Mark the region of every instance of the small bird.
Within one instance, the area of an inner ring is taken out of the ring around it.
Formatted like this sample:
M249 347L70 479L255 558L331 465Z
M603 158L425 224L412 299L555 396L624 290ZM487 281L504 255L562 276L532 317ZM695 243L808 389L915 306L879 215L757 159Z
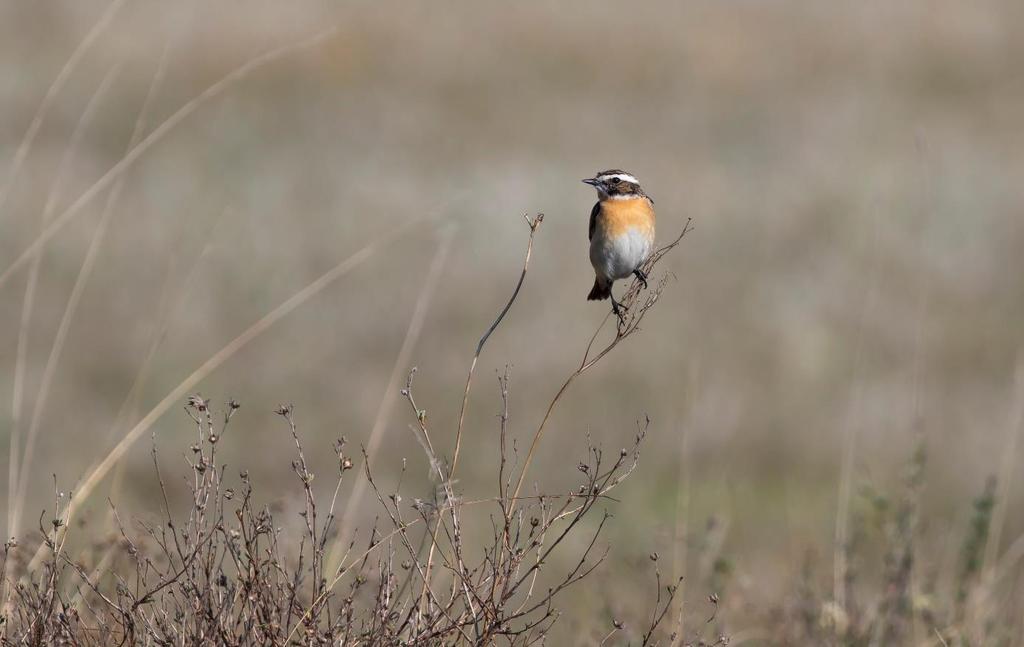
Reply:
M647 287L647 277L641 268L653 249L655 234L655 215L652 199L645 194L635 176L618 169L599 172L595 177L581 180L597 189L599 199L592 209L589 223L590 259L596 275L594 286L588 296L588 300L611 299L613 312L621 319L622 304L616 301L610 292L614 281L634 275Z

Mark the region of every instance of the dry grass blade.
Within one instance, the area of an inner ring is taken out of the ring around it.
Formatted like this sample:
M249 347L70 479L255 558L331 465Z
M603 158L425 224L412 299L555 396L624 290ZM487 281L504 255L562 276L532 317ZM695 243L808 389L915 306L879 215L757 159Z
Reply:
M277 48L252 59L231 72L185 104L169 117L128 153L59 215L0 276L0 288L16 272L27 263L36 252L40 249L84 208L92 200L110 185L145 153L202 105L219 95L227 88L262 67L296 51L318 45L336 32L337 27L333 26L306 39Z
M379 447L394 404L398 382L409 363L412 352L421 333L428 308L438 285L442 271L450 251L455 232L454 227L448 227L445 231L429 268L412 313L403 342L397 356L367 442L365 452L369 459L373 460ZM335 569L348 542L352 520L350 515L363 499L368 483L364 473L357 480L341 518L341 525L327 563L328 570Z
M15 373L14 401L12 406L15 430L11 437L11 480L17 474L17 486L13 492L13 505L10 509L9 536L17 536L27 483L29 470L33 457L42 392L46 387L45 377L36 401L22 456L14 469L14 461L18 460L18 428L20 424L29 332L34 305L34 298L43 256L41 248L32 258L26 289L20 325ZM82 140L104 97L118 74L120 66L115 66L106 75L93 94L79 119L57 171L44 207L41 219L44 228L51 220L61 197L63 186Z
M68 517L72 515L100 481L138 439L168 410L183 399L196 385L239 351L302 304L366 260L381 247L391 242L413 227L423 223L425 219L418 219L404 225L369 244L339 263L253 324L230 342L182 381L127 433L99 464L84 477L74 490L74 499L69 503ZM45 552L45 546L41 546L30 563L30 570L37 567Z
M27 444L16 500L20 502L24 501L27 489L27 475L33 459L31 451L49 395L50 390L69 330L85 288L90 276L123 188L125 176L121 175L111 190L83 261L58 327L38 390L30 421ZM152 104L165 74L169 50L165 46L133 130L128 147L130 150L141 139ZM14 518L19 521L22 509L19 504Z
M34 115L16 151L5 181L0 188L0 212L2 212L14 183L33 145L35 138L55 99L74 72L85 55L99 36L103 33L120 8L125 4L126 0L113 0L103 12L86 36L75 49L48 89Z

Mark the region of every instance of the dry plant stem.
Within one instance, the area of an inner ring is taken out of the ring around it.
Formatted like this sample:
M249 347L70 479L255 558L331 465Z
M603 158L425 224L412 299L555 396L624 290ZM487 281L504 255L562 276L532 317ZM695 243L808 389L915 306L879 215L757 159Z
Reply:
M109 186L145 153L200 107L220 94L227 88L246 77L253 72L296 51L316 46L334 34L339 27L333 26L308 38L273 49L244 63L186 103L157 127L59 215L25 250L15 261L0 274L0 287L58 232L101 192Z
M54 100L77 68L79 64L98 37L103 33L120 8L125 4L126 0L113 0L105 9L84 39L77 46L48 89L36 111L16 151L4 183L0 189L0 212L2 212L14 183L29 153L40 128L51 108Z
M679 585L683 578L679 578L674 585L670 585L666 587L667 593L667 600L662 607L662 591L660 571L656 569L656 598L654 607L652 613L652 617L647 630L642 637L642 646L650 645L653 638L654 633L665 618L671 607L674 599L679 589ZM657 556L655 553L652 557L657 562Z
M321 605L337 584L357 567L361 566L372 553L385 547L388 541L408 532L412 528L427 521L427 516L402 521L394 530L375 538L369 547L347 560L328 583L321 594L301 616L285 642L290 641L304 620L310 618L316 606ZM579 516L584 504L572 507L568 505L580 496L572 494L567 495L542 495L523 497L519 500L548 500L564 499L566 503L556 515L552 515L546 527L563 518ZM615 473L611 470L601 478L605 479L596 493L590 497L594 500L609 499L606 493L619 484L635 470L639 455L634 449L633 460L629 468L614 479L609 478ZM460 508L470 507L483 504L504 503L505 499L500 497L491 497L457 502ZM435 514L441 516L450 511L452 506L442 505L435 510ZM525 580L538 566L536 566L521 579ZM643 438L642 429L638 436L638 440Z
M41 218L43 229L51 221L62 193L62 189L82 139L98 108L117 75L121 66L114 66L106 75L93 94L81 115L59 165L45 204ZM41 250L32 257L23 305L15 375L14 426L19 427L28 335L34 303L34 298L43 256ZM28 481L29 470L33 457L38 425L38 416L41 393L36 399L30 428L26 436L23 456L16 470L18 476L8 534L13 537L18 535L23 503ZM13 450L17 434L13 433L11 442ZM12 461L16 454L12 450ZM46 386L45 381L41 388Z
M354 556L347 566L342 565L321 594L299 619L295 626L287 637L286 644L290 641L296 631L303 621L311 617L315 606L322 603L337 584L343 578L356 566L360 564L374 551L384 546L386 542L396 536L407 532L409 528L414 526L422 521L422 519L412 519L401 526L378 538L366 549L361 553Z
M429 267L426 278L417 298L405 335L377 413L366 446L367 460L373 460L378 450L393 407L394 395L401 375L408 363L421 333L429 305L436 291L456 230L452 227L448 227L444 231L437 249ZM349 539L354 508L362 502L367 486L367 479L358 477L341 518L341 525L327 562L328 570L334 570Z
M385 510L396 528L402 528L407 524L401 517L397 494L394 500L394 510L391 509L375 484L370 473L368 458L364 450L364 462L366 479L370 484L374 491L378 501ZM415 564L415 571L425 583L425 572L421 569L417 559L418 551L410 542L407 533L399 533L399 538ZM444 605L428 587L428 595L433 603L439 608L443 609L447 618L457 629L467 643L473 642L463 628L459 626L455 619L451 618ZM468 592L467 595L467 603L471 607L472 603L468 601Z
M655 304L664 288L667 278L662 278L658 285L652 288L645 301L640 302L641 287L638 281L634 281L622 301L627 313L623 319L619 321L615 336L602 350L592 357L590 355L597 336L611 315L607 313L588 343L580 365L564 382L550 403L540 424L534 435L519 475L512 497L513 501L519 497L527 473L550 416L556 406L573 381L597 363L623 340L639 330L639 325L647 311ZM645 274L650 275L658 261L666 254L678 245L686 234L692 231L691 220L687 220L683 230L675 240L653 253L644 265ZM510 517L514 503L505 517Z
M461 447L461 442L464 423L473 377L477 363L483 348L489 338L503 320L517 298L525 279L530 262L535 235L545 216L541 213L536 215L532 221L527 215L523 215L530 229L523 267L518 281L508 301L493 322L478 341L468 374L456 432L456 438L451 467L448 472L447 478L442 477L442 481L449 487L457 466ZM429 586L431 570L435 551L437 544L436 539L443 516L439 515L431 535L433 539L429 548L421 597L421 605L425 600ZM453 507L453 522L455 519L455 512ZM452 503L451 496L448 503Z
M449 480L453 475L457 466L460 451L462 434L472 380L476 365L483 348L489 338L499 325L514 303L524 282L530 262L535 234L544 218L544 214L540 213L532 221L524 215L530 231L523 267L519 279L511 296L506 304L494 321L478 341L468 374L457 427L455 447L453 453L452 465L449 471Z
M416 404L412 390L413 378L417 369L413 368L408 377L406 387L402 393L406 398L418 423L419 428L413 430L426 451L432 471L436 471L444 492L445 499L451 509L452 527L452 535L448 537L457 562L457 568L452 568L451 564L446 565L458 574L453 579L453 599L455 595L455 588L460 584L468 608L476 615L472 598L466 583L468 573L464 564L460 548L462 543L459 518L450 473L446 476L441 462L434 451L424 415ZM440 529L444 521L444 515L438 514L436 522L429 536L431 540L426 567L422 578L423 582L416 614L416 624L420 622L420 614L434 595L430 588L430 573Z
M368 244L296 293L276 308L253 324L221 349L180 383L128 432L100 463L85 476L76 489L76 499L69 506L73 511L78 503L85 500L100 481L128 450L132 444L168 410L183 398L194 386L255 339L302 304L369 258L375 252L412 228L423 223L426 219L417 219L400 227ZM41 546L31 561L30 570L38 566L45 550Z

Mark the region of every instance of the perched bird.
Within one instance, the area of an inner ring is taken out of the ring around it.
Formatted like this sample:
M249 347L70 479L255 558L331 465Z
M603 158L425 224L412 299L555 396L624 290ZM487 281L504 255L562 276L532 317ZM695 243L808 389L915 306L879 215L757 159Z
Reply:
M597 190L599 199L592 209L589 223L590 259L596 275L595 283L588 296L588 300L611 299L613 311L621 318L620 305L610 293L614 281L634 275L647 287L647 277L641 268L653 249L655 234L655 214L652 200L646 195L633 175L617 169L599 172L595 177L582 180Z

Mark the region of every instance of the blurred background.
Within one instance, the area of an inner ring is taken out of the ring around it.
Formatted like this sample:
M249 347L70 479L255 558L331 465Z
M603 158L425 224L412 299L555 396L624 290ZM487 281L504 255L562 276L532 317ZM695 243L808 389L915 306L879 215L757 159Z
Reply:
M398 227L426 217L255 339L192 389L220 403L232 396L243 405L221 447L230 470L246 468L267 503L289 510L302 494L286 460L292 439L273 409L290 402L324 489L337 465L329 444L343 434L354 451L381 425L375 474L392 485L406 460L406 497L430 495L426 460L408 427L414 419L388 380L417 365L416 403L426 409L434 443L448 456L473 347L516 285L528 233L522 214L545 213L522 294L480 358L458 484L469 499L493 494L497 456L498 373L511 364L510 430L527 444L552 396L576 364L608 305L584 300L592 282L585 228L595 193L579 180L611 166L633 172L657 203L659 240L668 242L692 219L695 229L658 268L675 276L642 329L574 384L552 420L531 475L540 490L561 491L576 482L588 438L613 452L631 443L639 419L652 419L638 470L615 494L608 563L593 585L570 593L560 632L598 632L581 618L625 615L655 596L649 553L660 552L662 571L689 574L686 596L701 617L701 600L719 587L733 630L752 632L813 564L817 584L830 591L841 481L848 475L850 516L870 515L872 492L896 492L918 440L928 449L921 503L922 576L952 570L986 478L1019 471L1024 327L1024 71L1023 5L1009 0L812 3L789 1L605 3L233 3L75 2L0 4L0 182L0 273L14 263L34 239L123 157L152 81L162 65L142 136L247 60L336 26L320 43L283 55L223 88L154 142L120 177L124 179L39 414L19 529L35 528L40 509L53 507L53 475L69 490L140 418L226 343L330 268ZM68 220L40 254L0 284L0 452L23 451L61 318L109 198L105 189ZM149 457L154 433L173 494L187 496L182 458L195 433L177 404L147 431L90 500L101 511L107 496L132 515L154 514L158 492ZM999 553L1024 533L1020 484L1002 478ZM17 153L53 82L92 30L97 30L49 106L22 164ZM351 509L350 523L366 529L377 510L368 500ZM406 337L419 300L423 328ZM7 520L11 478L0 481ZM860 563L867 579L881 567Z

